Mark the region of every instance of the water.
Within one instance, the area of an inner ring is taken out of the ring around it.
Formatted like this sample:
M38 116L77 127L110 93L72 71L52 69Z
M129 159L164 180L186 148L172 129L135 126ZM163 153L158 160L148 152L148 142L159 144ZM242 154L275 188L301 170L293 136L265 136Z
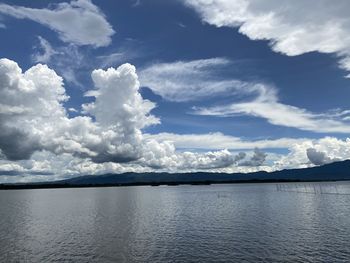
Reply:
M0 262L190 262L350 262L350 195L279 191L275 184L241 184L236 185L183 186L169 187L138 187L32 190L0 191ZM338 193L350 188L349 183L336 183Z

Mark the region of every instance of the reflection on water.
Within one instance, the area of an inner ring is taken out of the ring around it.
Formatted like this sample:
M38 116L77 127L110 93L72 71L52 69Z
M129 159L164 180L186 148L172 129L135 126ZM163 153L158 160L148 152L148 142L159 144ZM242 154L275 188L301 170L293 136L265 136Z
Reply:
M345 183L341 184L338 182L325 182L321 183L295 183L281 184L283 183L276 184L276 187L277 191L290 192L304 193L317 194L323 194L344 195L350 195L350 188L348 183Z
M350 226L349 222L350 208L350 195L311 194L300 191L283 191L275 184L242 184L236 185L185 186L169 187L136 187L72 189L0 191L0 253L2 262L37 262L60 261L84 262L258 262L349 262L350 254ZM309 187L320 187L320 184L301 184L297 185L287 184L289 190L295 187L299 190ZM335 183L338 191L350 191L350 183Z

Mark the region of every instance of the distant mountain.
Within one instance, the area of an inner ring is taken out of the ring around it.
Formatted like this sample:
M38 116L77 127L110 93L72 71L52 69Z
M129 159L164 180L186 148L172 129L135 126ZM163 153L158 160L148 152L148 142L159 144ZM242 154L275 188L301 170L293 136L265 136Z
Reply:
M272 172L265 172L263 171L251 173L213 173L207 172L185 173L129 173L117 174L93 175L82 176L65 180L46 183L19 184L5 185L0 185L0 189L16 189L39 188L74 187L101 186L116 186L139 185L160 185L164 184L168 185L187 184L203 184L226 183L273 182L300 181L331 181L350 180L350 160L336 162L317 167L298 169L291 169Z
M263 171L251 173L234 173L230 174L226 173L213 173L207 172L185 173L133 173L96 175L83 176L61 181L63 183L73 185L79 185L92 184L96 185L117 184L166 184L189 183L208 183L229 182L252 181L323 181L346 180L350 180L350 160L336 162L317 167L298 169L293 169L270 172L265 172Z

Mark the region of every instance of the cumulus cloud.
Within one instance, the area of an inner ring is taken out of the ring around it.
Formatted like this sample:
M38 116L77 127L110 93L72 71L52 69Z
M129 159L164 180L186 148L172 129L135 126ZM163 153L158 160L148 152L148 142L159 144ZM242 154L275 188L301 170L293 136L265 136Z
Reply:
M346 0L341 0L336 2L329 0L306 1L301 0L291 1L285 0L279 1L267 0L183 0L187 5L196 10L204 21L212 25L219 27L227 26L228 27L238 28L239 32L247 36L253 40L269 40L272 49L277 52L290 56L300 55L309 52L315 51L323 53L336 53L340 58L340 66L349 71L350 69L350 40L348 36L350 31L350 19L347 12L350 8L350 3Z
M159 121L149 113L155 105L149 101L143 100L138 91L139 85L134 67L128 63L116 69L102 70L93 71L92 75L98 95L93 103L84 105L85 112L92 116L78 116L74 118L68 118L63 103L68 97L63 86L62 78L46 66L39 64L22 73L20 67L13 61L6 59L0 59L0 100L1 110L0 114L1 122L0 144L2 152L8 159L27 159L35 150L47 150L58 154L67 152L84 157L88 157L97 162L112 161L120 162L139 158L142 135L140 129Z
M237 166L237 163L246 157L246 153L233 154L226 150L215 151L202 153L184 152L177 152L171 143L158 144L154 142L148 141L145 145L145 152L143 157L136 161L125 163L106 162L102 163L97 163L88 158L80 158L69 153L64 153L59 155L46 151L41 151L35 152L29 160L14 161L0 160L0 181L5 182L19 182L38 181L57 180L82 175L97 175L109 173L138 172L191 172L202 171L231 172L244 172L257 170L262 168ZM268 166L263 168L268 169Z
M273 169L296 168L303 168L318 165L324 164L336 161L340 161L350 159L350 139L338 139L334 137L323 137L325 138L311 140L312 139L299 143L297 143L289 148L290 152L275 162Z
M176 152L173 144L167 141L160 143L153 140L146 142L146 149L145 153L143 157L140 161L155 169L163 169L179 171L200 170L207 169L220 168L229 166L235 163L236 161L235 157L227 150L222 150L204 153L187 152Z
M139 172L150 171L147 167L107 162L109 163L95 163L87 158L79 158L68 153L64 153L59 155L48 151L37 151L32 155L31 159L27 160L16 161L0 160L0 181L9 183L14 182L24 182L41 181L60 180L81 175L96 175L108 173Z
M124 121L121 126L132 126L140 129L150 125L159 123L158 119L148 113L155 107L155 104L148 100L144 100L139 92L140 86L136 72L136 68L130 64L124 64L117 69L111 68L104 70L100 69L92 71L92 78L96 88L94 97L96 98L95 102L83 105L87 112L91 113L95 116L98 123L105 126L114 125L116 120Z
M188 152L177 152L173 144L169 142L156 143L152 140L146 139L143 156L139 159L135 161L126 163L115 163L111 162L97 163L88 158L80 158L69 153L63 153L59 155L46 151L39 151L35 152L30 160L15 161L0 160L0 180L3 182L17 182L38 181L59 179L86 174L92 174L96 175L108 173L137 172L167 171L174 172L181 172L200 171L207 170L219 172L254 172L260 170L270 171L291 168L304 168L327 163L331 161L337 161L350 159L350 139L343 140L332 137L327 137L320 139L311 139L296 143L289 147L290 153L286 155L268 153L263 162L265 153L260 150L258 154L247 152L232 153L226 150L217 150L209 152L200 153ZM322 157L313 157L314 163L309 159L308 152ZM273 165L266 165L267 161ZM245 166L254 164L259 166ZM48 176L51 172L53 175Z
M241 166L261 166L265 162L267 155L267 154L262 151L258 148L255 148L254 151L253 156L248 160L244 161L239 164Z
M307 156L311 163L315 165L321 165L326 164L332 162L331 158L328 157L325 152L317 151L316 149L312 148L308 148L306 151Z
M27 159L31 156L33 152L40 149L39 143L37 138L31 138L30 135L14 127L9 127L1 123L0 128L1 129L0 136L0 147L2 151L2 154L6 156L10 160L16 160Z
M148 113L155 107L155 104L148 100L144 100L139 93L139 84L135 67L129 64L124 64L117 69L111 68L105 71L100 69L92 72L92 76L96 89L94 93L95 101L91 103L82 105L84 112L92 115L100 127L108 130L109 134L104 134L107 139L111 139L113 143L101 151L93 159L99 162L112 161L119 162L123 160L127 161L140 158L140 147L142 139L141 129L150 125L159 123L159 119ZM123 144L119 145L122 140Z
M61 104L68 98L62 85L62 79L46 66L40 64L33 67L24 73L15 62L5 59L0 59L0 118L1 122L0 137L0 147L3 153L7 158L15 160L28 158L34 151L39 149L43 143L41 137L46 131L46 125L52 125L54 121L65 116L65 111Z
M82 105L84 114L70 119L63 104L69 99L63 85L63 79L45 65L39 64L23 72L16 62L6 59L0 59L0 157L5 163L0 163L0 167L9 177L9 164L13 164L13 170L18 174L32 177L39 174L42 180L46 174L56 173L60 175L95 174L105 172L148 171L152 169L178 171L190 171L210 169L221 169L236 165L247 156L243 153L233 154L227 150L218 150L207 152L178 152L173 142L167 140L155 139L142 133L145 127L159 123L159 119L151 114L151 110L156 106L153 102L143 99L139 92L140 86L135 67L129 64L124 64L117 68L102 69L94 70L91 74L95 88L86 94L93 97L92 102Z
M111 25L107 21L104 15L98 7L93 4L90 0L74 0L69 3L60 3L50 8L43 8L41 9L10 5L6 4L0 4L0 13L20 19L29 19L48 27L58 33L60 39L65 42L80 45L90 45L97 47L108 46L111 42L111 36L115 33Z

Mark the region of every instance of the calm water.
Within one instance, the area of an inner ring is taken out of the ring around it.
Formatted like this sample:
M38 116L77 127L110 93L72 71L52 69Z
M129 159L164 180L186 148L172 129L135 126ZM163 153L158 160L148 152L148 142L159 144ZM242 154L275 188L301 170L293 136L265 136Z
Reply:
M2 262L197 262L350 262L350 195L338 193L350 193L350 185L346 183L331 184L321 193L283 191L274 184L215 185L205 186L145 187L71 189L0 191L0 258ZM314 185L300 183L296 189L303 190L312 189Z

